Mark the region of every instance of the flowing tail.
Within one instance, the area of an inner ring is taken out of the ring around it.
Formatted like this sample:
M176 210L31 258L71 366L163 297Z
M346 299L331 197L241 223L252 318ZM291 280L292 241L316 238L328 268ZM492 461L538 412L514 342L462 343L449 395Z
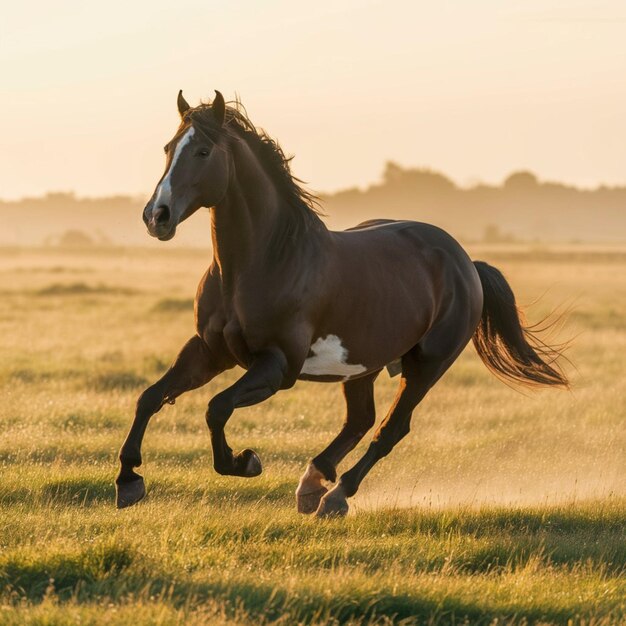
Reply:
M483 363L497 376L505 382L509 381L526 386L556 386L569 387L569 381L557 363L557 359L562 356L562 348L550 346L539 337L541 328L525 325L521 312L517 306L513 291L503 275L499 270L482 261L476 261L474 264L478 272L484 295L482 315L480 322L473 336L473 343Z

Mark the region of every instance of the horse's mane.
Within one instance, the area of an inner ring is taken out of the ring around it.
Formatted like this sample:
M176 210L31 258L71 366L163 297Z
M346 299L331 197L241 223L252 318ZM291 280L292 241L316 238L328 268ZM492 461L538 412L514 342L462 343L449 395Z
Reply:
M278 142L267 134L265 130L256 127L249 118L241 100L237 99L226 104L224 124L221 128L217 127L210 103L203 103L196 107L190 109L184 114L183 123L189 122L198 130L214 141L221 134L230 132L245 141L252 150L277 188L281 197L287 206L280 224L271 243L270 250L273 255L281 256L283 250L292 242L298 242L310 232L325 227L320 218L322 213L318 198L314 194L303 187L303 182L291 173L290 163L294 156L286 156Z

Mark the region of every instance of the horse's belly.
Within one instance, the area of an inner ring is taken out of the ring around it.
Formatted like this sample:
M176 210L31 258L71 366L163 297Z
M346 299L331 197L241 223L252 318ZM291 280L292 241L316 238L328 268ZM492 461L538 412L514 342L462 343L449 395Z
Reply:
M398 360L418 343L428 326L431 315L421 303L415 306L408 302L400 302L400 298L393 299L389 298L378 298L367 305L363 302L358 302L353 308L361 314L337 315L321 334L315 335L307 357L302 367L299 377L306 380L337 381L360 377L368 373L380 370ZM392 372L397 374L397 366Z

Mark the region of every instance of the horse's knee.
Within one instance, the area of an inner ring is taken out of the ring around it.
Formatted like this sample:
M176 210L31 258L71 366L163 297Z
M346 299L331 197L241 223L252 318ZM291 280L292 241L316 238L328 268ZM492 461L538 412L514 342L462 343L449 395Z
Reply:
M223 429L230 416L232 415L234 408L231 400L223 394L219 394L211 399L208 405L206 413L206 421L208 428L212 431L216 429Z
M137 414L144 415L151 415L159 411L163 405L164 399L160 383L155 383L155 384L146 389L139 397L137 401L136 410Z

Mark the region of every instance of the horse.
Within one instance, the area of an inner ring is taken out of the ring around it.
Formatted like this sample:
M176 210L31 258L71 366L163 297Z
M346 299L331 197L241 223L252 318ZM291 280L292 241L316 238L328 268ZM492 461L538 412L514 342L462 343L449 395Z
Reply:
M262 472L261 458L250 448L234 453L225 437L225 427L235 409L255 405L302 380L342 384L347 408L343 427L329 445L310 461L295 490L297 511L322 517L346 515L349 497L354 496L368 471L408 434L413 411L471 340L485 365L505 381L532 386L569 386L568 380L557 360L563 351L542 341L536 328L526 324L507 280L498 269L482 261L473 261L454 238L436 226L414 221L370 220L342 232L329 231L320 217L319 202L290 171L290 162L278 143L252 123L239 101L227 104L218 90L212 102L190 107L180 90L176 101L181 122L173 138L165 146L166 168L142 214L149 234L163 242L174 238L178 225L202 207L210 208L213 261L200 282L195 300L195 335L188 340L167 372L139 396L133 422L119 453L120 469L116 479L116 504L119 509L135 504L147 494L143 477L134 471L142 464L141 443L151 416L185 392L202 386L221 373L238 365L245 370L238 380L209 401L206 416L212 446L214 470L223 475L254 477ZM337 466L375 424L374 382L384 367L397 365L401 373L397 396L363 456L337 480Z

